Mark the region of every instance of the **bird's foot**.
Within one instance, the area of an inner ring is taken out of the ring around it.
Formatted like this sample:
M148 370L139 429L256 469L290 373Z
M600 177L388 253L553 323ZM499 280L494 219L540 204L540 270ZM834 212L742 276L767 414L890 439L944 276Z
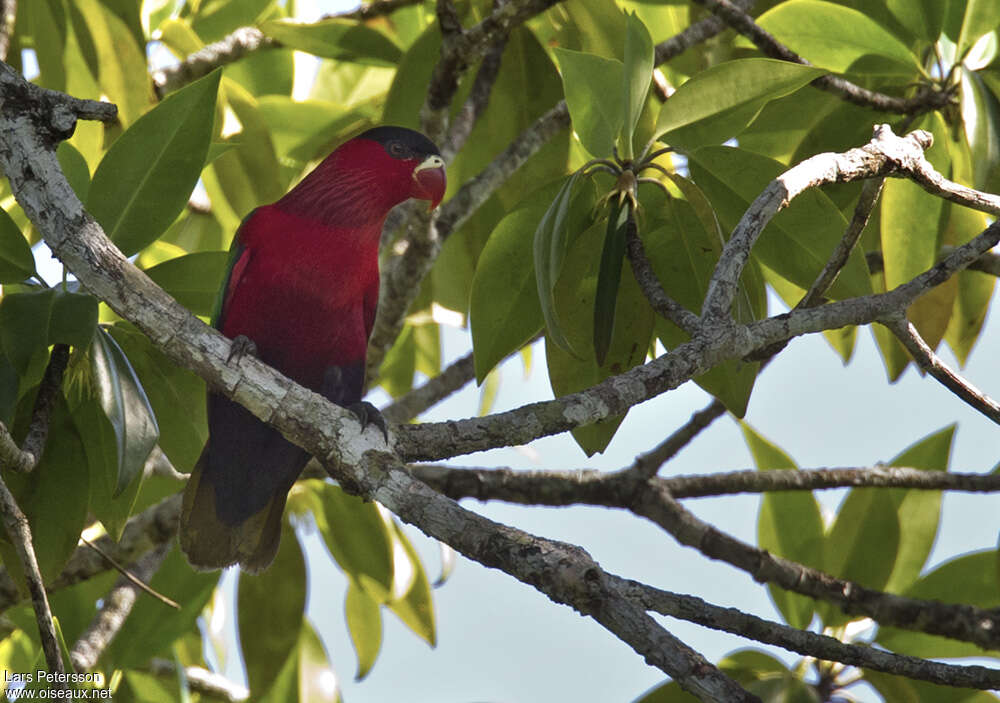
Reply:
M235 360L237 364L243 357L248 355L255 358L259 356L256 344L248 337L244 335L238 335L232 340L230 351L227 360L227 364L231 364Z
M384 417L378 409L370 403L366 401L362 401L350 405L346 408L357 417L362 429L362 433L369 425L374 425L381 430L385 441L388 443L388 433L387 424Z

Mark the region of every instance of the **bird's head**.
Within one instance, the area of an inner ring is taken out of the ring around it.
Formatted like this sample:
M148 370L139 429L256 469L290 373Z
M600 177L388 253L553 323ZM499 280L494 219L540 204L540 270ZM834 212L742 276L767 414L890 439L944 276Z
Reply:
M371 226L379 229L390 209L401 202L413 198L430 201L432 209L440 203L446 191L445 163L436 145L421 133L403 127L383 126L368 130L342 144L278 202L278 206L287 211L340 226Z
M430 201L432 210L440 203L446 191L445 163L436 145L424 135L414 130L395 126L381 126L369 130L355 137L351 142L368 142L364 147L370 152L370 165L376 169L400 201L410 198Z

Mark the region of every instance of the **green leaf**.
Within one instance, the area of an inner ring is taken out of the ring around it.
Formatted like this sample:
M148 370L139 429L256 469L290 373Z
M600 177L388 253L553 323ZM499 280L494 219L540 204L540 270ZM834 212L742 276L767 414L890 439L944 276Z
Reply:
M866 74L887 75L911 78L919 74L919 62L906 46L889 31L860 11L822 0L790 0L776 6L757 18L758 24L795 52L817 66L839 73L848 72L862 60L873 56L888 59L875 66L865 62Z
M312 23L304 24L289 20L279 20L264 22L261 28L264 33L288 47L318 56L337 60L384 66L397 66L403 54L399 46L385 34L369 26L346 20L328 19Z
M56 289L49 321L48 338L49 344L68 344L80 350L87 349L97 328L98 316L98 300L89 294L66 292Z
M355 679L360 681L369 673L373 666L380 650L382 642L382 620L379 604L354 582L350 580L346 596L345 609L346 619L352 642L358 658L358 668Z
M137 476L123 492L116 494L118 481L118 446L114 428L96 398L89 397L73 407L73 416L82 438L90 479L91 492L90 509L101 522L113 539L119 539L124 526L131 514L139 490L143 481Z
M76 194L77 198L82 202L86 202L88 197L91 179L89 167L83 155L70 142L62 141L57 148L57 157L64 175Z
M976 271L964 270L958 274L958 289L952 314L945 335L945 339L961 365L965 365L974 345L979 338L981 330L991 303L996 280L994 276ZM961 207L950 207L945 240L955 245L964 243L987 227L991 219L986 214Z
M624 158L633 158L633 135L646 101L651 82L654 60L653 42L645 25L635 12L627 15L624 57L624 100L625 112L623 130Z
M700 311L712 273L721 251L721 235L713 213L696 185L685 179L675 179L675 183L684 189L690 200L669 199L657 211L665 218L655 224L653 230L643 234L644 248L658 279L666 292L689 311ZM717 366L694 379L697 384L723 402L729 411L738 417L744 416L760 363L733 360ZM765 293L762 280L751 262L741 278L740 292L734 312L741 321L763 318L766 313ZM688 340L688 335L670 322L657 318L655 322L656 335L668 350Z
M895 501L885 490L876 488L855 488L850 491L838 510L837 517L828 534L824 556L826 567L824 571L840 578L856 582L865 587L880 590L885 586L893 570L898 553L901 536L901 529ZM855 617L832 611L825 619L825 625L830 626L849 621Z
M397 546L401 548L409 562L409 572L413 576L408 588L402 595L391 600L388 607L408 628L432 647L436 646L436 628L431 588L424 568L415 549L398 524L389 516L386 523L391 525ZM394 578L394 584L399 582L399 578ZM406 567L402 567L404 572L408 571ZM398 573L400 567L396 567Z
M553 292L563 268L563 262L573 234L569 225L574 220L571 216L576 213L579 206L574 196L575 187L583 172L577 171L567 179L539 222L534 234L533 247L536 283L540 305L547 329L548 338L567 352L572 354L573 350L562 329L556 309Z
M988 189L997 185L997 179L1000 168L1000 101L994 91L1000 87L1000 82L996 81L987 82L980 73L961 67L960 72L960 101L962 122L970 151L976 156L972 161L972 185L979 189Z
M611 205L608 217L597 282L594 310L594 334L593 341L596 359L599 366L604 365L610 345L615 321L615 311L625 251L628 222L631 217L631 207L624 207L620 203Z
M73 6L74 25L78 38L86 28L97 56L98 70L98 82L103 93L118 106L118 117L124 127L132 125L153 103L154 97L144 52L123 20L97 0L78 0Z
M347 494L337 486L319 481L310 481L306 484L313 490L317 499L313 506L313 513L321 535L330 553L344 572L373 599L381 603L388 601L393 588L393 535L375 503Z
M948 603L960 603L988 609L1000 606L1000 586L998 582L996 565L997 551L992 549L969 553L946 562L916 581L903 595L914 598L936 600ZM974 644L916 632L881 626L875 640L879 644L895 652L934 659L984 655L983 650ZM991 656L998 656L999 652L992 652Z
M6 356L21 377L25 377L31 364L41 356L47 357L49 323L56 294L55 290L48 289L41 291L5 294L0 302L0 338Z
M156 283L179 302L197 315L208 316L212 314L216 299L225 274L228 258L227 251L204 251L189 254L168 260L148 269L144 272Z
M826 70L788 62L759 58L751 58L722 63L699 73L683 84L664 104L660 111L655 131L656 139L689 149L722 142L736 135L751 122L764 105L770 100L790 94L827 72Z
M213 204L224 199L237 217L242 219L259 205L275 201L285 193L285 186L282 171L274 149L267 124L259 113L257 100L240 85L229 79L224 79L221 84L225 100L242 127L241 131L228 139L233 148L220 155L206 171L203 178Z
M31 249L27 241L16 224L4 210L0 210L0 284L18 283L31 276L35 275L35 263Z
M763 231L753 250L754 256L773 270L804 289L808 289L841 239L846 228L846 220L829 198L818 190L812 189L798 196L788 207L777 214ZM725 230L732 231L748 207L773 179L786 170L783 165L766 157L731 147L705 147L691 153L689 163L693 179L708 195ZM868 294L872 291L868 268L860 248L855 248L836 282L829 289L829 295L837 299Z
M574 129L584 147L595 157L610 157L619 134L623 127L625 116L620 102L608 96L620 95L624 69L622 61L556 47L554 52L562 77L566 99Z
M915 36L928 42L933 43L937 41L941 33L944 17L946 4L936 0L886 0L886 6L896 20Z
M200 378L188 370L180 368L152 344L147 337L127 323L117 323L110 331L126 354L138 377L152 407L160 432L159 445L175 467L182 471L190 471L199 456L207 438L205 398L205 384Z
M477 383L481 384L489 372L505 358L528 342L544 324L539 298L535 267L531 260L524 260L524 253L531 248L535 232L551 201L551 189L543 189L543 198L535 199L509 214L496 226L480 256L473 281L470 299L470 323ZM521 265L511 267L511 262L521 260Z
M150 658L167 652L174 641L190 632L218 583L221 572L197 572L192 570L176 544L168 554L160 568L149 582L150 587L181 605L181 610L176 610L156 599L143 595L138 598L129 617L101 661L110 668L131 668L147 665Z
M865 670L863 680L871 685L885 700L895 703L996 703L996 696L986 691L978 691L934 684L876 671Z
M325 154L331 144L338 143L359 123L360 115L355 111L344 112L341 106L331 102L316 100L298 101L286 96L267 95L260 98L257 106L260 117L268 125L276 153L282 156L306 162Z
M280 668L271 687L261 699L261 703L340 703L341 699L335 685L336 679L323 644L311 623L306 618L302 618L299 637L295 645L279 662Z
M121 348L108 332L100 329L90 350L91 372L94 392L115 433L117 452L117 481L113 496L119 496L141 472L148 457L160 436L154 412L134 370Z
M634 701L634 703L698 703L699 699L686 691L676 681L669 681L653 688Z
M901 594L915 582L923 569L936 539L941 509L941 492L912 489L887 489L887 493L893 500L900 525L906 528L901 531L899 546L893 570L883 590ZM918 441L887 462L887 466L908 467L931 471L947 471L953 438L956 426L950 425Z
M811 491L766 492L762 499L757 523L758 546L770 552L814 568L822 568L824 549L824 526L818 503ZM785 469L797 469L795 462L782 450L759 434L749 424L741 423L743 434L758 470ZM790 626L800 629L807 628L812 619L815 603L809 598L769 584L768 589L773 601Z
M990 0L967 0L960 33L956 45L957 56L963 56L966 50L970 48L986 33L997 30L1000 25L1000 5Z
M294 530L285 521L282 531L280 547L275 560L268 569L260 574L240 573L237 601L239 638L252 696L259 696L270 688L279 674L282 665L299 640L302 628L306 596L306 568L303 554Z
M95 172L86 207L126 256L137 252L162 234L185 206L202 170L211 137L216 96L220 74L216 71L169 96L155 108L138 120L115 141Z
M191 20L192 27L204 43L209 43L219 40L239 27L256 24L256 20L263 14L272 3L272 0L243 0L239 2L233 2L229 0L203 0L196 5L196 10Z
M29 474L17 474L7 471L4 479L18 504L28 519L39 567L43 580L47 583L56 578L77 546L80 533L85 525L89 499L89 474L81 459L84 451L79 432L75 425L62 395L57 395L51 418L48 438L39 465ZM34 403L35 393L27 393L19 404L14 435L20 441L26 431ZM20 563L4 533L3 540L3 562L19 583L24 584Z
M388 124L394 124L415 129L420 129L419 110L413 107L423 104L434 67L440 57L441 43L441 36L437 26L431 26L413 43L400 62L385 102L382 121Z
M596 254L606 227L603 222L597 222L580 235L567 254L565 264L553 294L553 299L573 349L580 353L575 357L547 339L546 356L552 390L558 397L589 387L611 376L622 373L644 361L651 338L654 314L645 299L629 267L624 262L614 315L615 325L606 360L602 366L597 363L593 342L593 322L599 263ZM573 437L587 455L604 451L624 417L618 416L573 429Z

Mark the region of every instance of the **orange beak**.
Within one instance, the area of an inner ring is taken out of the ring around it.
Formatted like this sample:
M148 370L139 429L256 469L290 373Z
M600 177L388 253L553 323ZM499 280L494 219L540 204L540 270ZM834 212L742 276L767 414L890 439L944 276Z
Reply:
M444 197L447 185L444 159L437 155L431 155L415 168L413 173L414 187L411 197L431 201L430 210L436 208Z

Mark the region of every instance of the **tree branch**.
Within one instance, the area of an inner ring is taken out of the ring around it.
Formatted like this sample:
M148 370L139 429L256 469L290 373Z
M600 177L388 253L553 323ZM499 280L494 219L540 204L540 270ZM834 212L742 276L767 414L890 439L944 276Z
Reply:
M181 506L181 495L173 495L129 519L119 540L115 542L106 534L91 542L96 549L83 544L74 551L60 575L47 585L47 591L53 592L76 584L108 571L111 566L104 554L120 563L132 563L151 550L174 539L178 529ZM5 570L0 570L0 613L21 602L22 596Z
M280 43L268 37L255 26L240 27L220 40L206 45L177 64L153 71L151 75L157 94L161 97L211 73L216 68L227 65L259 50L281 47ZM363 21L390 14L400 8L418 3L422 0L376 0L351 11L323 16L321 20L337 18Z
M634 219L630 218L626 228L626 250L633 274L645 298L657 314L673 323L692 337L701 330L700 318L667 295L655 273L647 256Z
M475 378L473 353L469 353L454 362L437 376L424 384L395 400L381 411L383 416L388 422L397 423L409 422L442 400L463 387Z
M957 666L884 651L865 644L852 644L843 642L832 637L801 630L744 613L736 609L719 607L696 597L668 592L632 581L622 583L622 589L632 598L649 610L780 647L802 655L931 682L942 685L988 690L1000 687L1000 671L980 666Z
M944 107L953 101L954 90L939 91L924 89L915 97L905 99L870 90L833 75L825 75L812 82L814 86L832 93L851 103L885 112L892 112L907 115L919 114ZM693 0L720 18L735 30L749 39L767 56L786 61L807 65L811 64L776 40L773 36L758 25L746 12L729 0Z
M140 589L133 580L122 576L104 599L103 605L70 651L70 659L77 670L88 671L94 667L103 653L115 638L131 612L139 593ZM143 582L149 581L161 565L167 554L169 545L162 544L145 555L133 568L133 576Z
M540 538L475 515L411 477L396 457L388 453L379 430L363 431L351 413L289 380L249 355L229 365L230 342L181 307L127 260L80 205L61 172L52 147L41 142L33 124L18 114L29 108L4 100L0 114L0 162L21 205L51 248L87 288L151 338L169 359L201 375L211 387L231 398L319 459L344 490L378 501L406 521L485 566L499 568L552 598L594 618L645 658L704 700L757 700L654 622L647 614L619 594L600 567L581 548ZM0 70L0 96L14 82L23 80L13 72Z
M637 494L631 508L634 513L649 519L673 536L679 543L696 549L707 557L720 560L748 573L758 582L775 584L784 589L836 604L846 613L867 616L881 624L948 637L973 643L985 649L996 649L1000 642L1000 613L972 606L914 599L876 591L785 559L749 545L699 519L684 508L660 485L650 484L648 489Z
M885 179L880 176L865 181L851 221L844 235L815 281L796 307L801 308L813 307L822 303L824 294L835 281L841 272L868 222L881 193Z
M726 29L728 25L715 15L694 23L676 35L654 46L654 63L658 66L674 58L693 46L704 42L716 36ZM745 11L749 10L754 4L754 0L736 0L733 5Z
M1000 405L953 370L927 345L913 324L901 315L888 318L882 322L899 340L917 363L919 367L933 377L971 407L996 423L1000 425Z
M9 49L11 39L14 33L17 11L17 0L0 0L0 61L7 61Z
M878 125L872 140L866 145L840 154L825 153L809 158L786 171L767 186L746 211L725 246L710 282L702 310L702 318L717 321L726 319L736 293L740 275L755 241L771 218L807 189L834 182L846 182L887 175L907 175L931 194L994 215L1000 214L1000 197L980 192L949 181L936 172L923 155L923 150L930 146L932 138L928 132L916 131L902 138L895 136L888 125Z
M922 490L945 490L981 493L1000 493L1000 474L955 473L886 466L758 471L752 470L677 476L668 478L643 476L635 472L634 466L611 472L586 469L562 471L464 467L424 464L410 466L411 474L452 499L475 498L481 501L498 500L527 505L565 506L578 504L627 509L635 494L650 484L678 499L725 496L735 494L862 487L904 488Z
M190 690L227 703L241 703L250 699L250 691L243 686L232 681L217 673L208 670L202 667L189 666L184 668L184 675ZM177 668L173 661L160 658L153 658L150 662L150 673L176 681L178 673Z

